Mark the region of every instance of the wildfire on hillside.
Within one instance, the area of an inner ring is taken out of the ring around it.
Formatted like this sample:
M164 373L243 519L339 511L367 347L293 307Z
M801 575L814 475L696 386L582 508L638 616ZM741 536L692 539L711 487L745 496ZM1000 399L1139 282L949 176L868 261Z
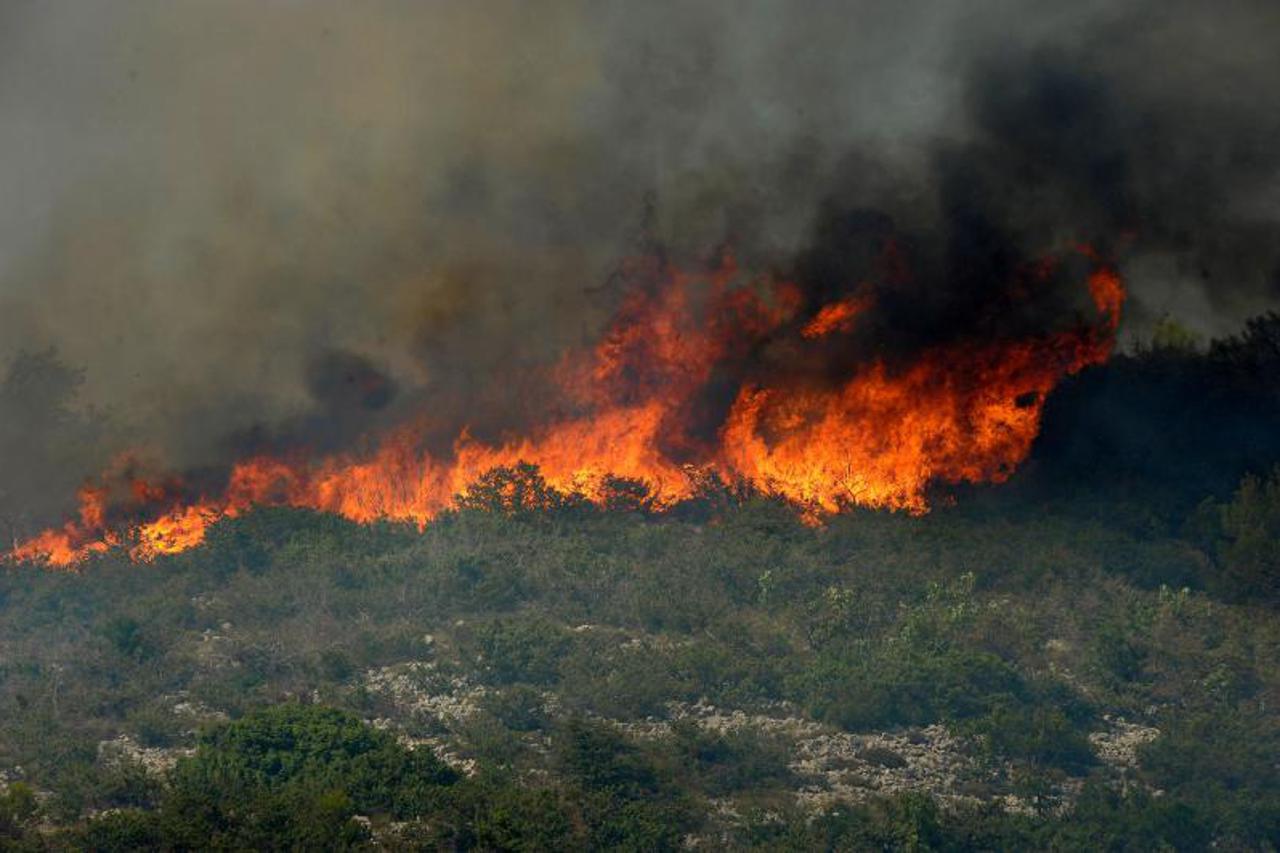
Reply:
M1009 290L1013 301L1035 299L1034 291L1075 262L1084 281L1067 282L1087 301L1077 315L1058 318L1049 328L1016 335L957 334L905 354L878 351L874 331L862 328L882 292L907 274L898 246L886 244L882 281L849 282L848 292L819 303L789 280L745 275L728 256L698 274L655 260L625 296L597 343L565 353L544 377L555 398L546 415L520 432L482 441L464 427L444 453L427 449L422 421L409 420L369 440L359 452L256 454L232 464L222 489L199 491L176 476L158 480L142 474L125 458L81 490L79 516L15 546L10 558L71 567L92 555L120 547L142 562L197 546L212 523L259 506L288 506L332 512L358 522L389 520L423 525L448 508L489 470L519 463L535 464L550 487L602 505L617 477L643 482L659 511L693 495L698 477L712 476L787 500L812 519L853 506L924 512L931 483L1001 483L1027 457L1039 430L1045 398L1064 377L1109 358L1126 292L1116 271L1087 246L1038 261Z

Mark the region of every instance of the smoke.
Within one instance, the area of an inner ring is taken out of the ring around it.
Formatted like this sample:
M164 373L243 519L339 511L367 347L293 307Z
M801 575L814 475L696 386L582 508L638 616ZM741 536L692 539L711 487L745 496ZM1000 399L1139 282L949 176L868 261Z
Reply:
M83 475L84 457L144 445L173 465L204 465L304 436L315 446L338 445L431 399L498 427L520 395L537 396L522 372L597 331L619 296L608 284L619 258L658 247L676 260L700 259L729 244L745 264L796 278L815 302L878 270L888 240L911 250L914 276L885 292L857 352L911 349L967 329L998 335L1036 326L1061 307L1058 288L1014 310L1007 291L1021 264L1086 239L1121 262L1135 293L1132 334L1168 313L1209 335L1228 331L1275 300L1280 279L1280 94L1280 10L1272 4L974 2L366 3L225 2L80 4L7 3L0 16L0 360L54 346L63 362L84 371L76 403L102 429L64 467ZM16 459L2 455L0 480L13 479Z

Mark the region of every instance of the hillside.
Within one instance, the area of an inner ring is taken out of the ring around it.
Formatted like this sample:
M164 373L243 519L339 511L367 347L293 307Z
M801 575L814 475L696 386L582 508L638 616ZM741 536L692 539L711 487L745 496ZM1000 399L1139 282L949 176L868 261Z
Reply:
M1228 504L1203 506L1179 531L1136 530L1118 508L1111 524L1050 510L1014 514L976 500L922 516L855 511L811 529L779 503L712 495L681 517L566 506L471 505L426 527L363 526L311 512L269 508L217 524L203 547L144 566L111 552L68 574L14 565L0 574L0 833L15 849L223 844L417 847L707 849L1106 847L1269 849L1280 839L1280 622L1272 599L1243 583L1280 520L1280 484L1249 481ZM502 476L539 491L537 471L515 468ZM305 760L308 737L329 744Z
M0 0L0 853L40 851L1043 851L1280 852L1280 0L899 0L486 0L117 0L111 3Z

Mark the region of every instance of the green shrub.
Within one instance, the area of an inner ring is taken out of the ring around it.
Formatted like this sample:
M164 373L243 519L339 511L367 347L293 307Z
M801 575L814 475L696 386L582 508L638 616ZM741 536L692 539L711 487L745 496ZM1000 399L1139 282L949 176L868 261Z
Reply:
M530 786L503 775L486 773L459 783L452 792L450 810L435 819L425 834L426 849L547 851L581 849L584 845L581 831L575 823L575 816L562 793L552 788Z
M1225 576L1219 584L1220 591L1235 599L1258 598L1270 601L1280 600L1280 466L1265 479L1252 475L1245 476L1231 502L1222 508L1222 529L1224 540L1220 549L1220 561Z
M90 820L85 827L73 834L73 846L80 849L102 853L123 853L133 851L164 848L166 839L160 817L156 813L135 809L127 809L103 814Z
M437 801L440 788L452 784L458 776L426 749L408 750L390 733L375 730L349 714L333 709L287 703L258 711L236 721L216 728L202 736L195 755L179 762L173 774L171 803L188 802L221 812L250 796L279 795L282 803L299 797L314 805L320 793L337 791L348 797L353 808L364 813L388 813L397 817L418 815Z
M497 619L482 624L475 628L466 646L479 671L493 684L508 684L519 682L538 684L550 684L558 678L560 660L570 645L572 635L564 627L546 620L534 619Z
M966 730L983 736L988 747L994 755L1004 758L1017 758L1079 774L1097 762L1085 732L1059 708L1050 706L1004 705L994 709L991 713L975 721Z
M535 731L544 728L550 720L544 707L545 701L541 693L536 689L522 685L516 685L505 690L489 692L481 701L482 708L509 729L519 732Z
M139 621L131 617L119 616L111 619L104 624L101 630L103 636L114 651L123 656L137 662L141 662L152 658L157 652L156 646Z
M1028 692L1024 681L1012 667L992 654L952 648L929 656L895 643L878 646L857 643L848 648L820 654L809 669L789 682L815 716L854 732L984 716L1004 701L1025 702Z
M13 782L0 795L0 847L5 840L16 842L23 837L35 821L39 811L39 805L34 791L29 784L21 782Z
M347 655L339 649L327 649L320 654L318 663L320 674L327 680L337 682L343 682L349 679L356 671L355 666Z
M1121 683L1133 682L1142 677L1148 652L1145 642L1135 636L1133 629L1126 630L1116 625L1107 625L1096 634L1091 644L1094 658L1101 673L1110 680Z
M519 462L513 466L492 468L482 474L454 499L458 509L500 514L511 516L562 510L571 504L572 499L548 484L537 467L526 462Z
M720 797L736 792L787 784L794 780L790 767L791 751L788 744L780 738L745 727L719 732L708 731L689 720L682 720L673 725L672 738L677 760L693 777L697 785L710 796Z
M557 767L567 780L580 789L577 799L582 819L589 829L589 848L638 851L679 849L682 836L692 824L694 815L687 798L651 757L609 725L573 717L562 725L553 737L553 753Z

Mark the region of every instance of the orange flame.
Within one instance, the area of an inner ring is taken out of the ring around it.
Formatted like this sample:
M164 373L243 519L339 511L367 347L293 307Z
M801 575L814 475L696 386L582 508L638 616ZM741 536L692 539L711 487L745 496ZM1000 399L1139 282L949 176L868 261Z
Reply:
M566 355L552 373L566 415L499 442L481 442L464 429L446 457L423 451L423 428L410 422L374 440L368 452L333 455L310 461L259 456L236 462L221 495L183 499L180 486L131 478L127 507L113 506L106 488L87 485L80 493L79 517L16 546L10 558L67 567L118 546L143 562L202 543L209 525L261 505L282 505L332 512L358 522L393 520L425 526L492 468L535 463L551 488L605 504L611 476L644 481L660 510L694 494L692 471L713 474L789 500L811 517L853 505L925 512L931 482L1002 482L1027 456L1039 430L1044 398L1064 376L1107 360L1126 296L1119 275L1084 246L1080 249L1096 266L1086 283L1098 315L1096 322L1020 341L954 342L923 351L905 367L873 359L835 383L828 378L784 382L766 377L743 382L711 431L694 424L689 409L714 379L718 365L744 359L753 348L777 339L800 351L827 336L851 332L858 317L874 304L868 286L803 318L799 290L786 282L741 282L733 259L727 259L703 281L681 271L665 270L659 284L631 293L594 349ZM901 279L903 262L896 253L890 280Z
M811 339L823 337L836 332L847 332L851 330L858 315L864 312L870 305L870 300L865 297L854 296L823 306L811 321L802 328L801 334L804 338Z

